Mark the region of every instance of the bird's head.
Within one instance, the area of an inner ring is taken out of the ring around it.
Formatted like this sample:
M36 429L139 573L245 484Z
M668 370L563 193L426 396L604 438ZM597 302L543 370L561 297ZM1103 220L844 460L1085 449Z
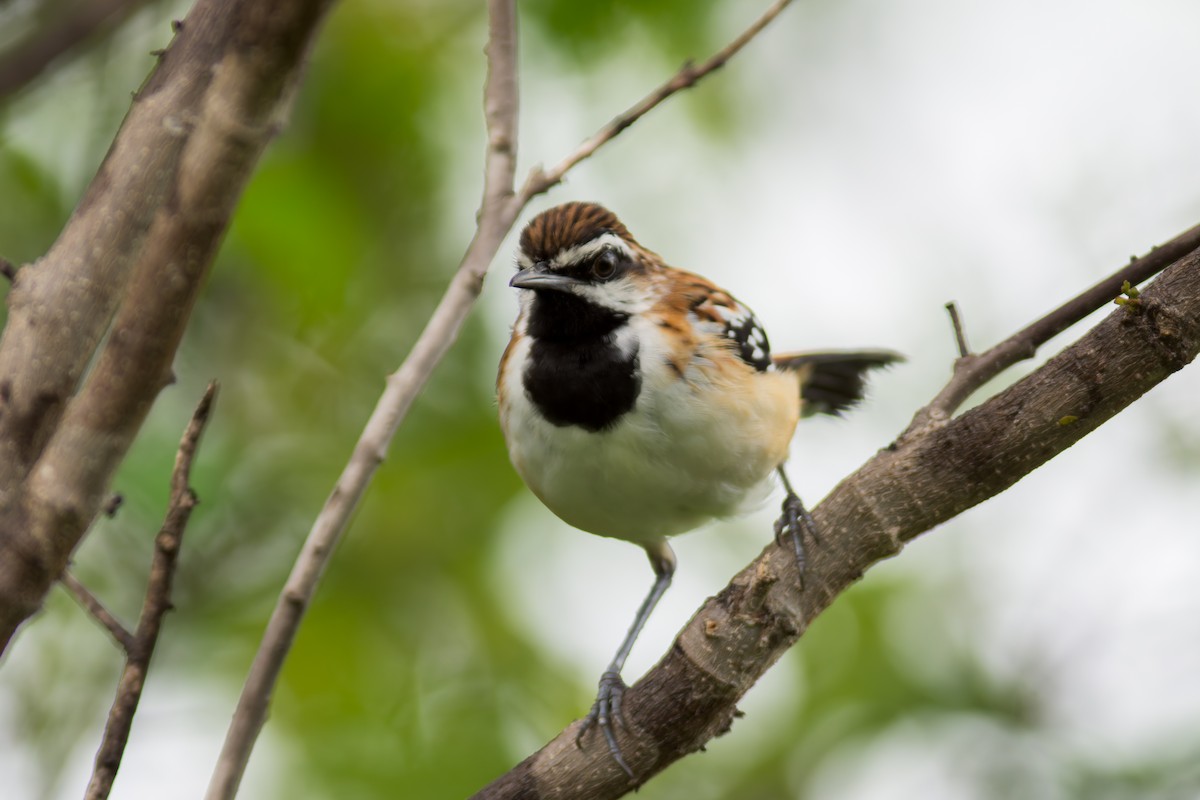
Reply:
M639 245L615 214L596 204L572 202L544 211L529 222L521 234L517 263L518 271L510 282L511 286L525 290L553 305L560 305L567 296L581 301L599 310L626 317L644 310L652 304L648 273L658 265L657 256Z

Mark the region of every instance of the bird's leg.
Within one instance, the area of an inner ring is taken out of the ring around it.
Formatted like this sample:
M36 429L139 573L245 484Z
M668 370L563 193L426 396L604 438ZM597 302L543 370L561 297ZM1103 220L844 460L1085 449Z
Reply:
M790 538L795 552L798 570L802 581L806 565L805 536L819 543L820 539L815 521L794 490L781 464L777 470L786 492L781 516L775 523L774 527L776 543L783 547L785 535Z
M576 745L580 747L583 736L593 727L598 727L604 736L613 759L632 780L636 781L636 776L623 757L616 739L613 725L614 721L625 727L621 706L624 693L627 687L620 674L626 660L638 636L658 602L671 583L676 564L673 552L664 540L644 546L655 573L654 584L640 607L630 628L618 651L600 679L596 701L580 727L576 737Z

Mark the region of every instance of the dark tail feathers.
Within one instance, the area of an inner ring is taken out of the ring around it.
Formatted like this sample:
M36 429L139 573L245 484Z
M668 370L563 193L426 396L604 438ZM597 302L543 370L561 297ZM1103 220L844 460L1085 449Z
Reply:
M802 416L809 416L819 413L839 415L856 404L863 398L865 387L865 374L872 369L885 367L905 359L900 354L885 350L866 350L862 351L833 351L779 354L772 359L777 369L798 372L801 380Z

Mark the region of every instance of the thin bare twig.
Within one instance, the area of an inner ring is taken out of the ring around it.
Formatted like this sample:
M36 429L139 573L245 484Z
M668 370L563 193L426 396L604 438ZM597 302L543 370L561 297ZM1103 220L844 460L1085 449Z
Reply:
M780 0L751 27L700 67L687 67L652 94L597 133L549 173L536 169L519 193L514 193L518 101L516 0L489 0L488 75L483 96L488 135L484 172L485 184L476 232L445 293L403 364L391 376L328 500L317 517L276 604L246 680L205 800L230 800L234 797L255 741L265 721L270 699L283 663L329 559L398 428L415 399L454 341L482 288L483 279L502 242L530 198L551 188L571 168L671 95L690 86L725 63L776 16L791 0Z
M189 484L191 468L200 438L209 419L219 385L214 381L209 384L181 439L171 479L171 490L167 514L157 536L147 589L136 632L128 647L126 663L119 682L116 697L110 711L103 738L95 759L94 769L84 800L103 800L108 797L123 755L164 615L171 607L170 594L179 551L185 528L197 499Z
M1136 286L1200 247L1200 225L1196 225L1140 257L1132 258L1127 265L983 353L963 356L956 361L951 379L932 401L918 412L901 439L908 437L929 425L946 422L972 393L1010 366L1034 356L1040 346L1119 295L1125 282Z
M68 571L63 573L60 580L65 589L71 594L78 604L104 627L127 655L134 647L134 636L95 596L91 591Z
M630 108L616 117L549 170L534 167L520 193L527 200L546 191L561 181L567 172L675 93L692 86L698 81L723 66L755 37L789 5L792 0L777 0L741 34L699 66L688 62L672 77Z
M229 800L235 796L255 742L264 723L272 692L299 626L335 546L414 398L454 339L481 288L484 272L520 210L512 201L516 151L517 109L517 25L515 0L489 0L488 71L483 99L489 140L485 155L485 183L476 235L446 293L404 364L393 373L329 499L318 515L275 606L249 672L206 795L208 800Z

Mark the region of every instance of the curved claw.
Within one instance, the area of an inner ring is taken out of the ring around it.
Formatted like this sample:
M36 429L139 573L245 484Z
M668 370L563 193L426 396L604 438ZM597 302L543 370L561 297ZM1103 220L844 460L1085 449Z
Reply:
M623 757L614 732L613 725L614 720L624 729L628 729L621 709L624 692L627 688L619 673L613 670L608 670L601 676L596 700L580 727L575 740L577 747L582 747L582 739L586 733L594 727L598 727L603 734L612 758L631 780L636 781L636 776Z
M774 523L775 540L778 545L783 546L785 535L790 538L795 552L798 570L802 581L806 565L806 557L804 539L807 535L814 541L821 541L815 521L796 494L789 492L783 501L781 517Z

